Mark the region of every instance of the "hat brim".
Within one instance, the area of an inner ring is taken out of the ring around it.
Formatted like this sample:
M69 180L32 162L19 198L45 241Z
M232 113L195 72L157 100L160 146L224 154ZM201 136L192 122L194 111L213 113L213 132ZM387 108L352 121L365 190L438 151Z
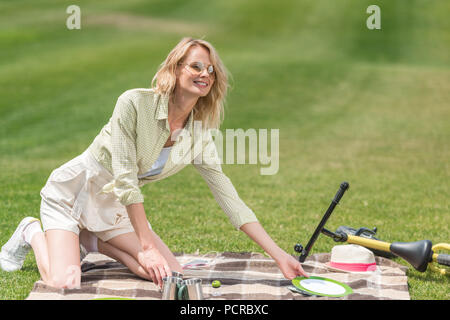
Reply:
M330 262L326 262L328 263L325 263L326 268L331 270L340 272L349 273L366 274L370 274L378 271L379 270L377 265L373 266L366 270L360 270L354 271L356 270L351 270L340 268L333 266L330 265Z

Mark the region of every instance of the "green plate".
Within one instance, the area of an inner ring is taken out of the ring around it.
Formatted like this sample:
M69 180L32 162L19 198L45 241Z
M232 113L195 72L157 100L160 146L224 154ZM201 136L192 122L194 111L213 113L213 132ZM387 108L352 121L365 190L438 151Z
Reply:
M335 280L321 277L313 276L308 277L310 278L302 277L297 277L292 280L292 284L299 289L313 295L331 297L343 297L354 292L349 286L345 284Z

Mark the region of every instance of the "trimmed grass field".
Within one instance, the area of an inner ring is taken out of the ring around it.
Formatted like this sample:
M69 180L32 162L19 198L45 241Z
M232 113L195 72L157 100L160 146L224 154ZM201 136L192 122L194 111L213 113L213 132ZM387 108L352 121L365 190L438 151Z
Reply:
M83 152L110 118L117 97L127 89L149 86L158 66L182 36L204 37L216 47L233 77L222 129L280 129L279 172L270 176L259 175L262 165L223 165L223 169L234 184L240 196L255 213L272 238L289 253L294 253L293 244L307 242L342 181L349 181L350 188L328 222L327 229L334 230L341 225L378 228L378 237L387 242L429 239L435 244L450 241L449 189L450 87L450 3L446 1L369 1L365 0L315 1L167 1L76 1L81 9L81 30L67 30L66 25L68 1L0 1L0 245L6 242L22 218L29 215L39 217L40 191L52 170ZM213 198L206 184L193 167L188 167L176 175L143 188L146 211L154 229L173 251L195 252L224 251L262 251L245 234L235 231ZM411 299L450 299L450 278L428 271L421 274L410 267L407 275ZM0 272L0 299L25 299L39 277L33 254L29 254L22 271L13 273ZM381 7L381 30L368 30L366 8L375 2ZM335 243L322 235L311 252L330 252Z

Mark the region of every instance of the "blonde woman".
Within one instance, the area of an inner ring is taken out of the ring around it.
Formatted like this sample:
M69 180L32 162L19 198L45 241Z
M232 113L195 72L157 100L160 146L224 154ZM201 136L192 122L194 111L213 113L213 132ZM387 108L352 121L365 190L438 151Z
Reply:
M48 285L61 288L79 286L81 277L80 264L80 246L86 252L99 252L120 261L138 276L152 281L161 287L163 278L173 271L182 272L182 268L170 250L154 231L147 220L143 204L144 198L140 189L145 184L163 179L178 172L189 163L193 164L208 185L219 205L227 215L235 228L244 232L274 259L285 277L291 279L299 275L306 275L298 261L280 248L265 231L250 208L240 199L230 180L222 171L210 129L218 129L223 118L223 105L228 85L228 74L214 47L204 40L183 38L169 54L154 77L151 89L134 89L124 92L118 99L111 118L85 152L53 171L41 191L42 201L40 211L43 231L39 220L29 217L23 219L10 239L1 249L0 261L3 271L20 270L28 250L33 249L42 279ZM194 130L193 121L201 121L203 131Z

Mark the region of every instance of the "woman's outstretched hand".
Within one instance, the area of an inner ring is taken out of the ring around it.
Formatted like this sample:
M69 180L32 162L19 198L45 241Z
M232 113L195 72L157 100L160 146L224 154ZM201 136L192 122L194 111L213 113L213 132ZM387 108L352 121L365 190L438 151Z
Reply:
M250 222L242 225L240 229L244 232L254 241L262 247L277 263L281 271L286 278L290 280L298 276L302 276L309 277L304 271L300 262L283 250L274 242L263 228L259 222Z
M294 279L295 277L300 276L309 277L309 275L304 271L302 266L301 263L292 256L286 253L285 253L278 259L276 261L281 271L285 277L286 278L290 280Z
M149 274L155 284L162 288L163 282L163 278L171 275L171 271L169 266L166 260L156 248L151 248L142 251L138 253L138 261L145 269Z

